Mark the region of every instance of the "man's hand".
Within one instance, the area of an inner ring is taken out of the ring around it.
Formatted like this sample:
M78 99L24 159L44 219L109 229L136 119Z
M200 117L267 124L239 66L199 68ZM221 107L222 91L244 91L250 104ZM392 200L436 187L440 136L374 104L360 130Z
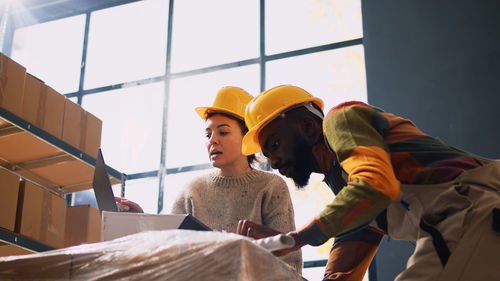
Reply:
M276 235L282 233L278 231L266 226L262 225L246 220L240 220L238 224L237 230L237 234L238 234L254 238L255 239L260 239ZM295 241L295 245L293 247L275 251L271 252L276 256L282 256L299 249L306 244L298 237L297 232L293 231L286 234L293 237Z
M119 206L119 210L121 206L121 211L130 212L140 213L144 213L143 209L136 203L125 198L117 197L115 197L115 199Z

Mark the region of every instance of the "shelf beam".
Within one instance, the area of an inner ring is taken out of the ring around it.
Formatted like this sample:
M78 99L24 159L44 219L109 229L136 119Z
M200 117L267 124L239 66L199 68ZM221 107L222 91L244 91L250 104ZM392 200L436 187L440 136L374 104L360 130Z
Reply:
M65 154L62 154L54 156L40 159L32 160L20 163L12 164L11 165L10 169L13 171L20 170L18 169L25 170L29 170L44 167L52 166L60 163L67 162L76 161L76 159L72 156Z
M30 251L43 252L51 250L54 250L54 248L48 246L38 242L32 240L22 236L16 233L14 233L5 229L0 228L0 240L13 245L18 246Z

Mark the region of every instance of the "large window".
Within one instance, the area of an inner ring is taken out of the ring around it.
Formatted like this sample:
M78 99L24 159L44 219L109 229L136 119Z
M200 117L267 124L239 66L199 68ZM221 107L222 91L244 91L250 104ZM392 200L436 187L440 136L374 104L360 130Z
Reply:
M96 11L90 14L90 22L88 38L84 89L89 89L164 75L165 73L167 35L168 1L156 0L147 0Z
M10 56L27 67L27 71L80 104L87 110L103 120L102 149L107 164L128 176L123 191L127 198L137 202L149 213L168 213L173 199L187 181L212 169L205 151L202 122L194 111L195 107L209 105L221 87L230 85L242 87L253 95L280 84L292 84L302 87L325 102L325 109L347 100L367 100L366 93L360 0L333 0L315 1L263 0L243 1L221 0L206 1L198 0L153 0L135 1L110 1L106 7L80 9L75 14L49 18L37 24L19 25L12 34ZM297 190L291 181L287 179L295 210L297 227L302 226L321 211L334 197L322 180L322 176L314 174L306 190ZM304 276L310 280L321 280L331 241L320 247L305 247L303 251L305 264ZM114 186L115 192L120 192L120 187Z
M82 54L85 24L85 15L79 15L62 19L17 29L14 34L11 56L22 65L27 67L27 71L45 82L53 88L62 93L68 93L78 91L80 74L81 56Z

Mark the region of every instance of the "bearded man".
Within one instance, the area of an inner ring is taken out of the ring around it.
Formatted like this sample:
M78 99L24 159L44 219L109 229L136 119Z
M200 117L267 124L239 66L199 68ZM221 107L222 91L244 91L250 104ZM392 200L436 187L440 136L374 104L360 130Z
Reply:
M311 172L324 174L324 180L336 196L328 206L308 224L299 230L287 233L295 239L295 246L273 253L279 256L298 249L305 245L319 246L335 236L323 280L362 280L383 236L411 241L417 246L409 260L406 269L397 277L397 281L438 280L498 280L500 273L498 262L500 255L500 161L493 161L450 146L418 129L411 121L358 101L345 102L335 107L323 118L323 102L299 87L284 85L268 90L255 97L246 107L245 120L249 131L243 139L242 152L247 155L261 151L270 161L271 166L283 175L293 179L298 187L306 186ZM237 232L243 235L260 238L277 234L275 230L247 221L240 221Z

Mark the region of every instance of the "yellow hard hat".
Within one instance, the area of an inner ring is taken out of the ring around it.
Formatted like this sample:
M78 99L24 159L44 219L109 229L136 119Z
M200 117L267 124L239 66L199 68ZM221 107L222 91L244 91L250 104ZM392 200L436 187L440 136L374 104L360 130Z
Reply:
M251 100L246 107L245 116L245 121L249 130L244 137L242 141L242 153L245 155L250 155L262 151L258 139L258 134L263 127L278 116L282 112L296 105L311 102L317 105L323 111L323 104L322 100L314 97L304 90L298 87L290 85L281 85L263 92Z
M199 107L195 108L196 112L199 114L202 119L206 119L208 114L212 112L221 112L229 114L242 120L244 120L245 107L247 104L253 97L248 93L242 89L237 87L228 86L221 89L218 92L212 106L210 107Z

